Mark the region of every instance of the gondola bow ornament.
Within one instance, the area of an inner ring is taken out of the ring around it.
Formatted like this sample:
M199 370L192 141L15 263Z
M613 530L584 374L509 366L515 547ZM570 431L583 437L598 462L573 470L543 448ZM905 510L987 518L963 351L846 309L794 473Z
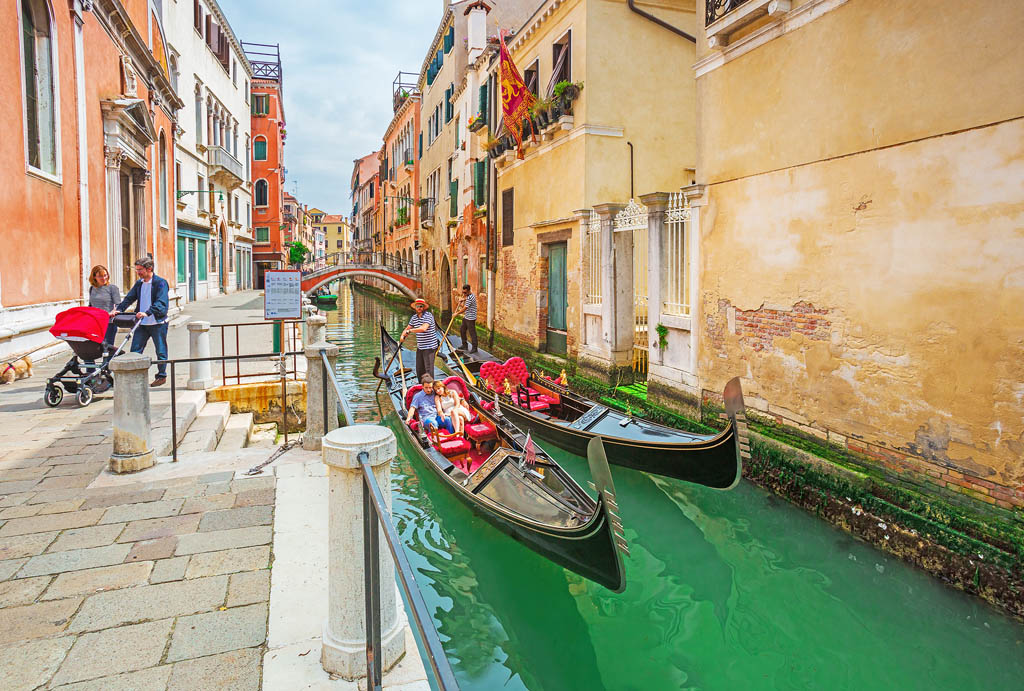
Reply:
M533 124L529 117L529 111L535 102L535 98L526 85L508 51L505 41L508 31L502 31L499 37L500 43L500 63L499 70L501 90L502 110L505 126L517 142L517 159L524 159L522 148L522 132L524 119L529 122L532 130Z

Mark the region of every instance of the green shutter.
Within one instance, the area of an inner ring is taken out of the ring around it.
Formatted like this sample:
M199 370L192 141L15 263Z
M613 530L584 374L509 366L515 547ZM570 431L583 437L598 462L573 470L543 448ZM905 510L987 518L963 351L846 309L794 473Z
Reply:
M484 124L488 124L487 118L488 110L488 92L487 85L485 84L479 87L479 104L478 113Z
M418 158L422 158L423 152L423 135L421 131L418 136L418 145L419 149Z
M451 181L450 186L450 207L449 218L456 218L458 214L458 179Z
M184 284L186 280L186 246L187 240L181 236L177 240L177 284Z
M267 141L263 139L256 139L253 144L254 160L261 161L267 160Z
M197 265L197 281L203 281L207 280L207 242L204 240L197 240L196 243Z
M486 176L486 161L479 161L474 164L474 202L478 208L483 206L485 202Z

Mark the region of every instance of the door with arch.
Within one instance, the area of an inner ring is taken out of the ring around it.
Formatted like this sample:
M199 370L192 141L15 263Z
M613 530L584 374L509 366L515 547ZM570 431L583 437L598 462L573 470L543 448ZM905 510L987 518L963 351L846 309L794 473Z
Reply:
M451 302L452 298L452 281L450 265L447 255L443 255L441 272L440 291L440 307L442 311L441 315L443 320L450 319L452 308Z

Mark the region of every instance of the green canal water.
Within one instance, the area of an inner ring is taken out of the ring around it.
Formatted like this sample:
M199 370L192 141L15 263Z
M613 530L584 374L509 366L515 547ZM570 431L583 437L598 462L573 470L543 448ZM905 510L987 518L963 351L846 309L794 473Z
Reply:
M621 468L612 468L631 556L626 561L628 586L622 594L613 593L550 563L491 527L450 494L408 445L400 442L400 457L393 467L394 519L462 689L596 690L741 689L1011 689L1024 687L1024 626L743 481L733 492L722 493ZM382 320L396 334L408 316L342 283L337 310L327 312L329 339L342 346L337 375L359 420L378 421L384 411L373 392L372 361L378 351L377 326ZM548 447L548 451L584 486L590 477L585 459Z

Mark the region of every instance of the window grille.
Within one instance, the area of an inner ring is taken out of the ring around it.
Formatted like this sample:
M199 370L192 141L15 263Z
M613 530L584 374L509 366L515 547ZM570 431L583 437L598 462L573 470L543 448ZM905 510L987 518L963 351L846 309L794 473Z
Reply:
M585 304L592 305L600 305L602 300L601 252L600 241L600 233L601 221L597 213L592 211L585 235L586 282L585 289Z

